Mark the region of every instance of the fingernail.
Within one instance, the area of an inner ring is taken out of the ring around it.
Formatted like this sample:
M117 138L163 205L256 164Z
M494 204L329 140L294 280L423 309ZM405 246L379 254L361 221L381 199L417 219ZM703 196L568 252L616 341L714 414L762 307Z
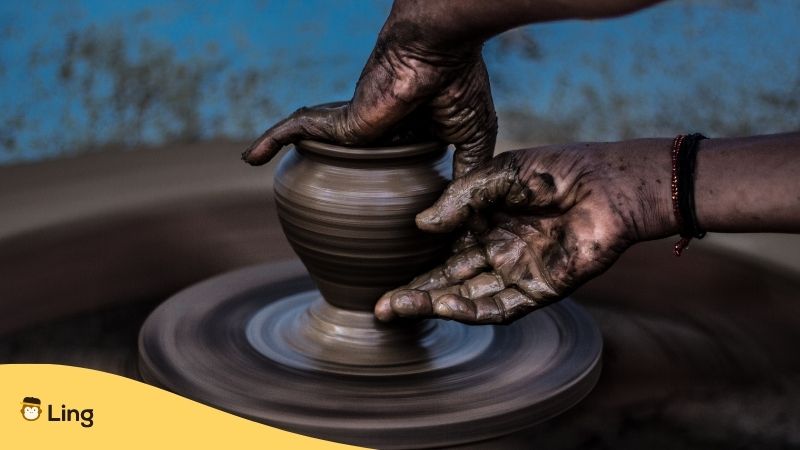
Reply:
M248 158L250 153L250 150L245 150L245 151L241 153L241 158L243 161L247 161Z

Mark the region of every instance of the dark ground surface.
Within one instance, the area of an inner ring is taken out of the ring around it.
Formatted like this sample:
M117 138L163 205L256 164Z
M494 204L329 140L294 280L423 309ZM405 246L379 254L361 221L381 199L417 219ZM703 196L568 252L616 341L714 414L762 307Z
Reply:
M671 241L660 241L632 247L609 272L585 286L575 296L597 320L605 340L603 372L595 390L574 409L546 423L496 441L471 446L478 448L619 449L800 448L800 277L695 243L680 260L671 256ZM179 153L147 163L143 154L134 166L119 163L120 176L96 175L84 165L56 173L59 189L47 191L34 184L22 191L1 191L0 203L14 201L37 223L27 228L19 215L10 220L20 230L0 237L0 363L41 362L83 366L137 378L137 336L140 325L154 306L185 286L218 273L257 262L282 260L293 255L279 230L270 197L264 193L263 173L238 172L238 166L227 167L215 160L188 170L183 181L175 181L175 169L183 161ZM79 184L90 193L97 185L105 188L92 204L87 193L74 208L65 193ZM65 214L83 208L81 216L58 222L41 217L34 202L38 197L44 212L61 208ZM124 197L121 186L160 201L134 201ZM0 178L0 187L7 188L13 181L6 171ZM33 183L31 174L21 172L19 183ZM234 189L223 180L236 178ZM153 174L160 170L168 182ZM126 174L145 173L144 179ZM73 172L75 182L65 182Z

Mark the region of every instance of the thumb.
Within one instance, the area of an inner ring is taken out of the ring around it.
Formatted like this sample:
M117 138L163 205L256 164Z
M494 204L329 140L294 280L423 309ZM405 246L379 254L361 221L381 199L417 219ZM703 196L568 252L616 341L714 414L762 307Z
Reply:
M333 140L335 132L343 129L347 113L348 103L322 105L311 108L302 107L285 119L279 122L267 130L242 153L242 159L252 165L262 165L268 162L285 146L303 139L310 139Z
M512 158L507 157L508 154L501 154L486 164L451 182L434 205L420 213L416 217L416 223L419 228L425 231L442 233L451 231L467 220L474 211L479 211L499 200L503 200L507 196L517 177L517 170Z

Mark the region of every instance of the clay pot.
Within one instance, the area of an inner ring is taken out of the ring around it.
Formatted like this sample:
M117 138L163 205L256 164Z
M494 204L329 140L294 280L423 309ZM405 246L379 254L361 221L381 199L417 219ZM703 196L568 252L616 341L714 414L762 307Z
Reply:
M451 171L451 155L444 144L438 142L370 148L354 148L313 141L301 141L283 157L274 177L275 197L279 216L285 235L313 278L326 301L341 308L356 310L371 310L382 293L403 284L442 261L449 246L446 239L421 232L414 224L415 215L435 202L448 182Z

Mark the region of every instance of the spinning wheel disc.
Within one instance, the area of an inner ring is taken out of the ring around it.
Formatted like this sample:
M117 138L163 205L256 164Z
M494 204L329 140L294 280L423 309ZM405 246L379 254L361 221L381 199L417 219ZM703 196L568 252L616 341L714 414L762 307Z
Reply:
M343 311L322 302L302 264L292 263L259 265L231 272L194 285L170 298L152 313L139 333L140 370L145 380L185 396L244 417L292 431L326 439L379 448L421 448L477 441L503 435L529 426L567 410L591 391L599 375L602 340L597 328L585 311L569 299L535 312L509 326L474 327L438 320L391 326L378 324L368 312Z

